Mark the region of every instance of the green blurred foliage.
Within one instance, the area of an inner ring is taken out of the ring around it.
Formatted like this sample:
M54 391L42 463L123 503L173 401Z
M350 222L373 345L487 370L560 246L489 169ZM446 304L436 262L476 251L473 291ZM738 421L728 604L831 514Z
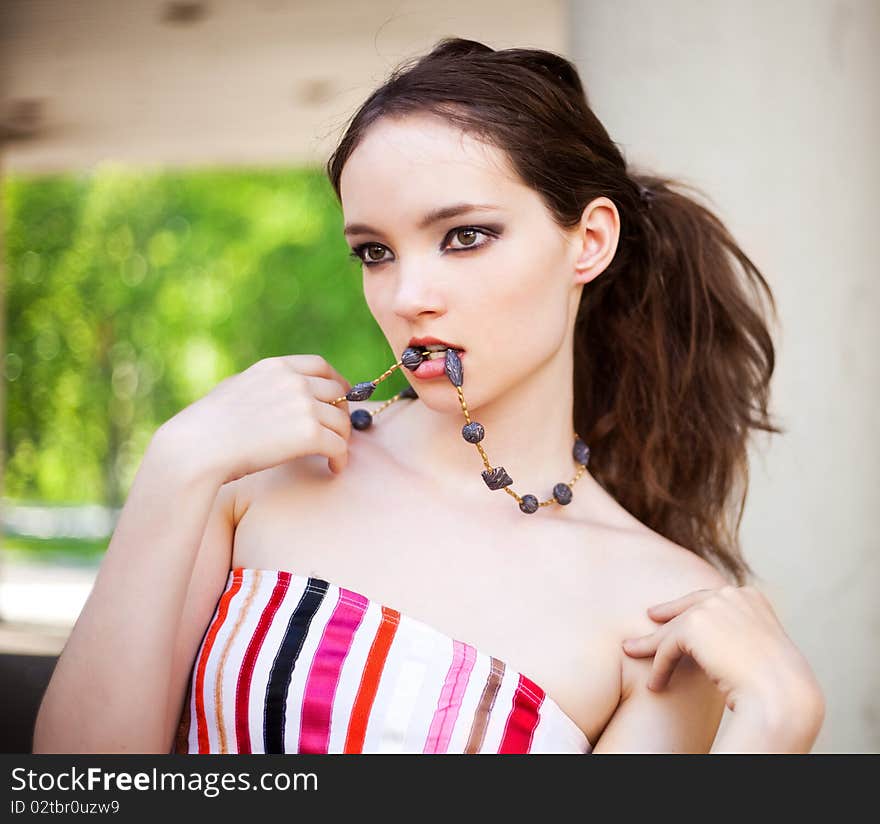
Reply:
M342 233L342 213L324 173L314 169L152 171L105 165L87 174L41 177L7 176L1 191L6 228L7 331L4 371L7 407L5 493L9 498L122 505L147 443L158 426L221 381L264 357L295 353L320 353L353 383L380 375L394 356L363 300L361 266L350 258ZM387 398L407 384L398 371L376 391L375 399Z

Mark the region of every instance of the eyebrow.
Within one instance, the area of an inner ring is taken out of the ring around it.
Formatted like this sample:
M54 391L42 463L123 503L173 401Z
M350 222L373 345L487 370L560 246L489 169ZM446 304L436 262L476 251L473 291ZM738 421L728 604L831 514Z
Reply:
M490 211L502 208L491 204L481 204L459 203L435 209L427 213L418 224L418 228L422 230L439 221L454 217L464 213L475 211ZM344 236L363 234L382 234L381 231L362 223L347 224L344 230Z

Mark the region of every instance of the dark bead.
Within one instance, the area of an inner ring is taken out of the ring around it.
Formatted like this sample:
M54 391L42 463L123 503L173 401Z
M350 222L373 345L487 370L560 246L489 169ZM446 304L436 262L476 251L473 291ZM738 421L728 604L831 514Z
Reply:
M521 511L527 514L531 514L535 512L539 509L539 502L535 495L527 494L522 497L519 507Z
M372 425L373 417L369 411L365 409L356 409L350 414L350 418L352 425L355 429L360 431L368 429Z
M463 437L467 442L476 444L484 438L485 432L484 428L479 422L472 421L464 426L462 429L462 433Z
M559 504L566 505L572 500L572 490L567 484L560 482L555 485L553 489L553 495Z
M576 438L573 450L573 456L575 461L585 466L588 464L590 456L590 450L586 443L580 438Z
M445 371L448 378L454 386L461 387L463 382L463 373L461 361L456 351L450 348L446 350L445 363Z
M349 390L345 397L350 401L360 401L368 399L372 394L375 389L377 384L372 381L368 381L357 384Z
M492 490L496 490L508 486L513 483L513 479L509 476L503 467L494 467L491 471L485 470L481 472L482 476L488 487Z
M423 361L425 356L421 350L415 347L407 347L402 354L401 359L402 364L411 371L414 371Z
M400 391L399 396L400 398L411 399L415 399L419 397L415 389L412 385L408 385L406 388Z

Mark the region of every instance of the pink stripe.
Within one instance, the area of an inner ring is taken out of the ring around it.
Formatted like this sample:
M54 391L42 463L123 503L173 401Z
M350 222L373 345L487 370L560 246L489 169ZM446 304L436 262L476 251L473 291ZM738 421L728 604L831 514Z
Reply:
M351 646L355 634L362 620L369 603L366 597L350 590L340 587L338 602L325 628L311 663L303 697L300 736L298 753L328 753L332 708L343 664Z
M508 715L503 737L497 753L530 753L535 730L540 720L539 709L543 703L545 696L544 690L528 677L520 673L517 687L512 700L512 707Z
M277 582L272 592L268 603L262 613L254 633L249 642L240 670L236 689L235 708L235 724L237 749L238 753L252 753L249 724L249 694L256 660L272 621L287 591L291 578L289 573L279 572ZM262 736L263 730L258 732Z
M476 648L458 640L454 640L453 659L448 670L438 701L423 751L425 753L446 753L454 726L458 716L462 701L476 658Z

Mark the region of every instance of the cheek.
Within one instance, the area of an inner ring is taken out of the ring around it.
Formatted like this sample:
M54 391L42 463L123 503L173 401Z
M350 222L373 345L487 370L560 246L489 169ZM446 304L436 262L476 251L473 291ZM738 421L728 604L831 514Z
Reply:
M480 276L472 281L471 289L476 293L476 298L482 303L491 304L498 309L506 309L517 312L528 306L530 301L540 298L542 287L546 285L546 270L539 254L537 254L533 243L525 241L504 246L500 254L493 255Z
M542 328L551 322L553 329L557 324L558 308L566 304L562 280L563 263L547 253L551 245L538 243L518 244L518 248L512 249L491 276L494 305L503 318L515 319L519 326L523 320L528 320L522 330L528 336L530 328Z
M469 304L469 311L482 348L493 353L498 371L515 373L530 365L536 365L554 352L564 340L567 326L567 297L560 285L561 269L548 263L546 259L521 260L493 270L491 278L486 279Z

